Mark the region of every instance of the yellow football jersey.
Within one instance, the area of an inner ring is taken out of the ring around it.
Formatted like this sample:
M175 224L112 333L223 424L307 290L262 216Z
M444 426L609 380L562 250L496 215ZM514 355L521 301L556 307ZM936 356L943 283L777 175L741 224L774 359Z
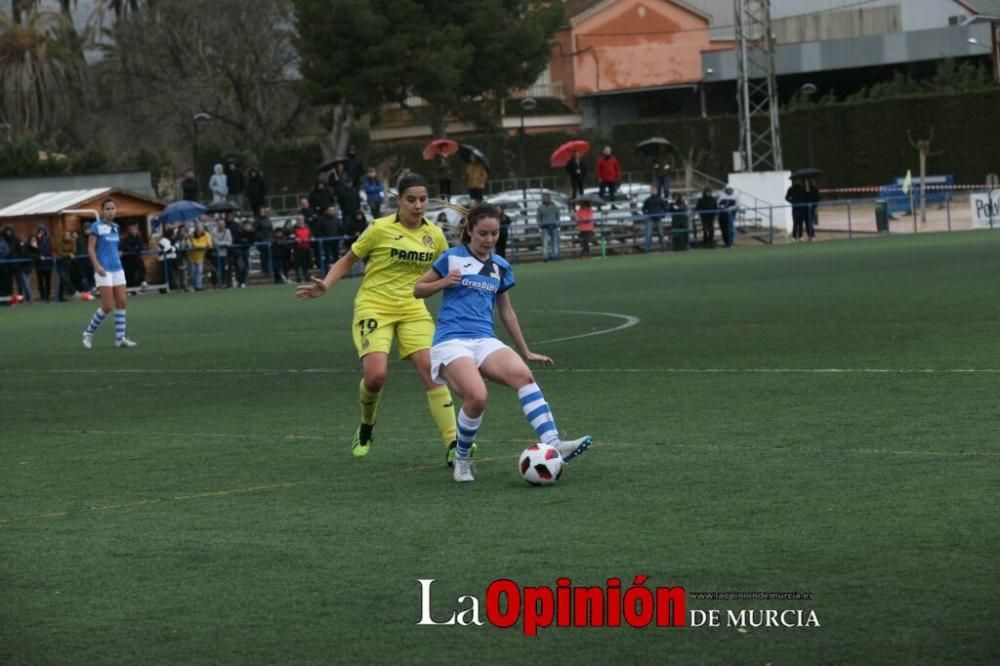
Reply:
M383 310L419 309L427 311L423 301L413 298L413 286L430 268L439 255L448 249L448 244L442 230L425 218L419 228L412 230L399 221L397 213L371 221L365 231L351 247L351 251L366 262L364 276L355 299L355 308L368 307Z

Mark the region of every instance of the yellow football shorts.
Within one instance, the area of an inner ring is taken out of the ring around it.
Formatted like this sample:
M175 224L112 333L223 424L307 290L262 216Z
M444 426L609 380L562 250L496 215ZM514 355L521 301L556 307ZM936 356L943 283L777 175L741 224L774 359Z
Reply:
M399 359L405 359L417 351L430 349L435 329L432 317L426 310L421 313L387 314L366 309L355 311L352 329L352 335L359 359L374 352L390 353L394 336L398 341L398 351Z

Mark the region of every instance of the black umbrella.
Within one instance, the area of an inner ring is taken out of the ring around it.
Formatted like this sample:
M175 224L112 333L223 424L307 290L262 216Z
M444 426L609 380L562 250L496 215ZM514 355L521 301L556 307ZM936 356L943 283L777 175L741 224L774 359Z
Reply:
M333 169L337 163L343 163L346 165L348 158L345 156L337 156L332 160L324 163L320 165L317 169L317 173L327 171Z
M799 169L791 173L790 179L809 178L823 175L823 171L817 168L810 167L808 168Z
M459 149L459 156L466 162L470 162L473 156L484 165L488 172L491 170L488 158L486 156L481 150L476 147L469 144L460 144Z
M587 194L582 194L570 200L570 203L577 204L588 203L594 206L606 205L608 202L596 194L589 193Z
M206 212L211 213L219 213L239 211L239 207L235 204L229 201L217 201L209 204L206 208Z
M636 145L636 150L650 157L656 157L666 151L673 149L673 144L667 139L660 137L653 137L643 141Z

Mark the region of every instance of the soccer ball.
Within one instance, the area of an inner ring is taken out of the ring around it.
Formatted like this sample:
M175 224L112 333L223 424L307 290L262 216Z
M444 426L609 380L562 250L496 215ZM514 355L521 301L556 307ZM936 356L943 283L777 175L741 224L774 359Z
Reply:
M529 484L537 486L554 484L561 476L565 463L559 451L554 447L543 443L539 443L525 449L520 456L519 465L519 470L522 476Z

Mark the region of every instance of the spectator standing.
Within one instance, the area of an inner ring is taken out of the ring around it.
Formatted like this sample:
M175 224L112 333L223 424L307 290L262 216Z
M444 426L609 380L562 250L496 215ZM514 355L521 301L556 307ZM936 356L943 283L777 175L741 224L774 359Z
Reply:
M189 169L184 172L180 183L183 200L198 202L199 198L199 190L193 169Z
M602 151L602 155L598 158L597 163L596 172L599 185L599 196L606 201L613 202L621 180L621 171L619 161L612 153L611 146L605 146Z
M681 193L676 193L670 203L668 209L671 216L671 236L673 249L682 249L686 250L690 245L690 226L689 221L688 208Z
M214 172L209 181L209 188L212 193L214 203L227 201L228 189L227 180L222 163L214 165Z
M440 152L436 158L436 168L438 177L439 189L439 195L442 199L449 200L452 194L451 187L451 173L450 164L447 156Z
M230 160L225 168L225 172L227 183L228 195L234 203L242 209L245 209L247 204L245 196L246 186L246 180L242 171L237 165L234 160Z
M818 223L818 204L820 200L820 193L814 179L806 179L805 184L805 193L807 206L806 231L809 243L815 241L815 227Z
M316 236L318 240L316 244L319 256L317 264L321 273L325 273L328 269L329 265L336 262L340 255L339 250L341 232L336 207L331 205L324 212L318 220Z
M260 256L261 270L273 273L274 265L272 255L273 249L271 244L273 239L274 233L273 225L270 215L270 209L265 205L255 209L254 221L255 241Z
M146 247L145 242L140 233L139 225L135 223L128 223L126 230L126 234L122 237L120 246L122 255L122 261L127 287L146 286L145 271L142 254Z
M7 243L10 248L10 257L14 262L12 270L18 291L26 303L32 301L31 281L32 265L31 257L27 243L15 233L14 229L8 226L3 230Z
M356 190L360 188L360 184L365 171L362 161L357 155L355 146L351 145L348 149L347 158L343 165L343 174L346 175L346 178Z
M582 160L582 156L576 152L566 164L565 169L570 180L571 186L571 199L583 194L584 188L584 182L586 174L586 167Z
M228 288L235 276L232 267L235 258L230 251L233 244L232 231L227 227L225 217L216 221L215 227L211 230L214 260L212 264L213 269L212 278L212 284L214 288Z
M12 250L10 245L8 228L13 235L13 228L8 226L4 228L2 233L0 233L0 299L4 299L10 297L13 292L13 264L10 262L12 258ZM0 300L0 306L9 306L10 304L8 300Z
M274 229L272 239L272 277L275 284L285 283L289 282L288 275L291 269L291 264L289 240L286 235L285 228L278 228Z
M652 185L655 186L664 200L669 200L670 196L670 187L671 183L669 174L671 165L659 163L653 165L653 180Z
M558 206L553 202L550 194L543 193L541 203L536 210L536 219L540 229L542 245L542 258L545 263L550 259L559 260L560 256L560 211Z
M718 218L720 229L725 247L729 248L733 246L735 233L735 220L738 210L738 201L731 186L727 186L724 190L723 194L719 197L718 206L719 209Z
M507 243L509 238L512 221L509 215L506 214L504 204L501 203L496 205L496 210L498 215L499 227L499 233L494 250L496 254L506 259L506 251Z
M76 290L72 280L74 257L76 250L76 241L72 230L66 228L56 247L59 282L57 292L57 299L62 302L68 296L74 295Z
M355 186L351 180L346 180L343 184L341 191L337 198L337 202L339 206L341 213L344 218L352 217L361 210L360 190Z
M35 233L29 240L28 250L32 257L37 280L40 299L45 302L50 302L52 273L54 268L53 261L52 242L46 227L38 226Z
M307 225L315 218L322 214L328 207L334 203L334 197L332 192L322 180L317 180L313 189L308 196L308 212L305 216L305 221ZM303 214L301 210L299 214Z
M191 248L187 253L188 265L190 270L191 282L195 291L200 291L204 289L203 279L204 275L204 264L207 251L212 248L212 238L210 234L206 232L203 221L196 222L194 231L190 238Z
M293 248L296 273L296 278L299 283L305 283L309 282L310 272L310 260L312 235L304 219L299 216L294 231L294 239Z
M378 177L375 168L368 168L367 174L362 183L362 187L373 219L379 219L384 195L384 189L381 181Z
M79 286L78 291L83 292L89 292L93 287L93 268L89 257L88 248L89 239L91 234L90 228L91 226L90 222L84 222L81 226L81 232L76 239L77 244L76 253L77 258L76 263L77 273L79 277Z
M235 255L234 269L236 285L240 288L245 288L248 279L250 267L250 250L254 245L257 237L253 220L249 218L245 218L239 228L236 236L233 240L233 247L230 251L231 256ZM265 270L262 263L261 270Z
M594 212L589 201L583 201L579 205L575 213L575 218L581 246L581 257L591 257L590 244L595 232Z
M478 203L483 200L485 188L488 177L488 173L485 166L475 155L471 155L469 164L467 166L465 172L466 183L470 197L474 202Z
M647 253L652 252L652 241L654 228L658 238L660 251L665 251L666 245L663 230L663 220L668 208L667 203L656 186L652 186L650 196L646 198L642 205L644 229L644 248Z
M792 242L795 243L801 240L808 215L808 211L806 190L799 178L794 178L791 185L786 192L785 199L791 206L791 211L793 223L792 236Z
M268 188L262 174L256 168L250 168L246 184L246 198L251 211L257 216L259 210L267 205Z
M707 187L703 189L702 196L697 200L695 208L699 213L702 229L702 240L704 248L714 248L714 232L715 220L718 214L719 203L717 199L713 194L711 189Z
M176 276L178 290L192 291L191 280L191 268L188 256L193 247L189 231L185 224L179 224L176 228L174 239L174 245L176 257L173 261L172 269L171 273Z

